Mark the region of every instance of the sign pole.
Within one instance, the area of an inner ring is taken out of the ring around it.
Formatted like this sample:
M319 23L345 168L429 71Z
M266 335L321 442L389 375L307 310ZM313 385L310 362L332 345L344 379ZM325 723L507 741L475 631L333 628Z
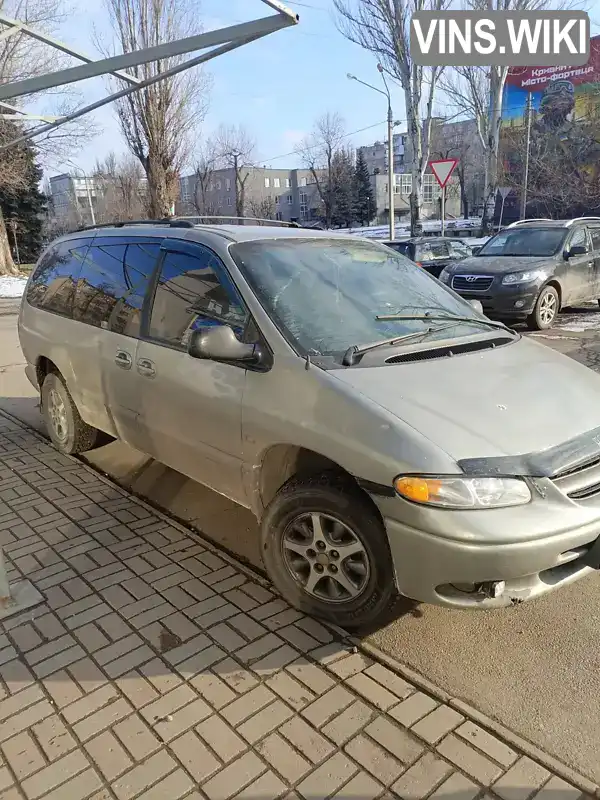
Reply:
M445 203L446 195L445 184L441 191L441 236L444 236L445 230Z

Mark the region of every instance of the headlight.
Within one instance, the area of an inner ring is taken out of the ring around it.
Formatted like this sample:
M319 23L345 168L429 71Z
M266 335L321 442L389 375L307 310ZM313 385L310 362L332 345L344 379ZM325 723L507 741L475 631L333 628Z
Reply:
M439 276L439 279L441 282L448 283L450 278L450 272L448 268L444 267L441 272Z
M540 271L527 271L529 272L513 273L503 276L502 281L504 285L510 284L531 282L544 277L544 273Z
M462 478L457 476L435 477L413 476L398 476L394 481L394 487L401 496L413 502L452 509L475 509L513 506L528 503L531 499L531 493L527 484L521 478L498 478L494 477L470 478Z

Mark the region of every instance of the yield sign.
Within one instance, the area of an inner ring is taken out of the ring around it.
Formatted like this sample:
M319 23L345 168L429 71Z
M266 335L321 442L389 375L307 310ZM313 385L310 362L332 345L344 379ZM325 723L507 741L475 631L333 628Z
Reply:
M445 187L451 175L458 163L458 159L444 159L446 160L430 161L429 163L435 176L437 181L441 188Z

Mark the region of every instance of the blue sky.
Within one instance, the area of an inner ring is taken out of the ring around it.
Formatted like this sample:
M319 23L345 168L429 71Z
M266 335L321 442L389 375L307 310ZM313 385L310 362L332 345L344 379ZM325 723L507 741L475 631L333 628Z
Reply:
M298 162L294 155L274 158L292 152L297 143L311 128L315 118L327 111L335 111L343 115L348 133L373 125L377 126L347 138L354 145L366 144L386 136L386 101L384 97L346 78L348 71L377 86L380 80L375 58L344 38L336 28L331 0L293 0L288 5L300 15L300 25L280 31L210 62L207 68L214 78L209 114L198 132L199 138L209 135L220 123L244 125L257 141L257 162L275 167L295 166ZM201 0L205 28L210 29L268 15L272 11L259 0ZM94 53L93 31L105 28L101 3L92 9L89 0L77 0L77 9L61 32L61 38L89 53ZM110 150L121 151L123 146L110 104L94 116L104 132L82 151L73 156L73 162L85 171ZM95 79L78 85L88 103L107 93L104 79ZM401 90L392 87L395 119L404 118L404 106Z

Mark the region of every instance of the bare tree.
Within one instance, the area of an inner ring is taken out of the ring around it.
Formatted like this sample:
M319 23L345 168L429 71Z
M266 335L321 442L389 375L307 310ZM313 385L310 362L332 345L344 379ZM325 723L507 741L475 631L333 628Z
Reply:
M119 158L112 152L101 162L97 162L93 175L94 184L99 188L98 208L96 214L97 222L123 221L137 219L142 219L146 216L147 200L143 171L139 162L130 153Z
M413 14L419 11L441 11L449 5L449 0L333 0L338 14L340 30L348 39L376 55L384 71L400 84L404 94L408 138L412 153L412 191L410 197L411 231L414 236L420 218L423 199L423 179L429 158L428 148L434 99L442 68L426 68L415 64L410 52L410 21Z
M298 145L297 152L306 168L310 170L316 190L324 211L324 219L327 229L332 226L335 198L335 182L334 177L335 155L342 147L345 136L345 124L343 118L337 113L328 112L316 120L312 132Z
M241 217L245 216L245 196L247 182L254 164L255 141L245 128L241 125L235 126L229 126L221 125L217 132L216 139L216 147L219 158L224 166L233 170L235 186L235 200L236 216Z
M24 34L18 30L0 38L0 84L23 80L58 69L66 63L67 57L55 49ZM33 28L51 35L57 32L66 15L61 0L0 0L0 7L7 16L25 22ZM37 142L35 150L37 157L45 166L61 161L95 129L87 119L62 126ZM21 143L0 151L0 187L6 194L17 193L23 189L28 179L26 144ZM69 88L36 95L36 113L51 113L58 116L68 113L77 105L78 94ZM4 221L0 211L0 274L16 274ZM8 144L23 134L25 125L15 114L15 120L0 121L0 144ZM23 111L32 100L28 97L18 99L12 103ZM1 29L3 35L7 29Z
M140 161L148 181L148 212L151 217L161 218L169 215L177 193L179 174L191 151L191 133L206 114L210 80L200 68L193 68L132 93L116 102L116 110L121 129L130 152ZM201 32L199 0L104 0L119 50L124 53L134 51ZM132 69L133 75L144 80L163 72L184 60L184 55L140 65Z
M484 169L485 184L482 202L483 207L482 222L483 229L490 232L499 182L499 148L502 117L502 100L509 66L493 65L482 67L459 67L447 72L443 80L442 88L458 110L474 118L485 156ZM582 7L571 0L560 0L556 3L551 0L466 0L468 10L487 11L533 11L553 7L557 8Z
M254 198L250 198L248 205L251 215L259 219L263 219L274 220L276 217L276 208L274 199L271 195L260 199Z
M218 143L209 137L199 149L194 168L194 183L193 204L197 213L203 215L213 215L217 213L217 209L211 197L210 187L213 182L215 170L219 168L221 160Z

